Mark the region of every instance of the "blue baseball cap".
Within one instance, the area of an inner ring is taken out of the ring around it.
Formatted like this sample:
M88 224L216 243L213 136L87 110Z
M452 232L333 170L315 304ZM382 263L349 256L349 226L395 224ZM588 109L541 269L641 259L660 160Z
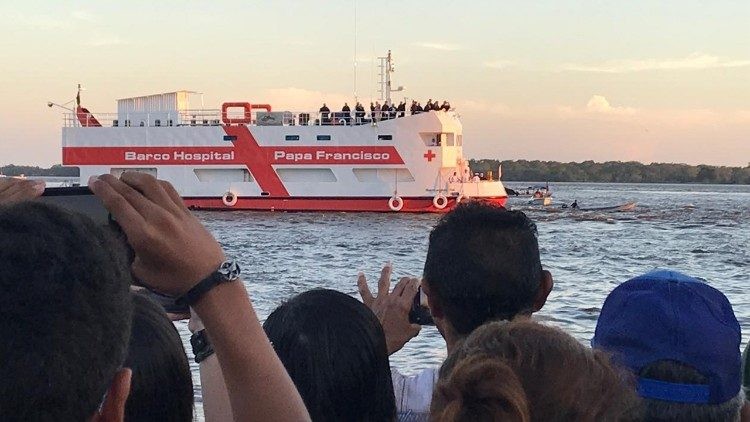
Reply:
M716 404L725 402L738 394L741 387L741 357L740 352L741 330L728 299L718 290L698 279L677 272L666 270L656 270L626 281L614 289L607 297L598 320L592 346L612 353L615 361L625 366L637 375L642 368L661 360L672 360L692 367L708 379L708 385L670 383L658 380L638 378L638 391L641 397L673 402L705 404Z

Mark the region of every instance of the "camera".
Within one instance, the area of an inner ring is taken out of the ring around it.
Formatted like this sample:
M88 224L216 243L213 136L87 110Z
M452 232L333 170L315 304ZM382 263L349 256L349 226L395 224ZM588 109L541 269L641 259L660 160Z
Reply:
M411 310L409 313L409 322L413 324L426 325L435 325L434 321L431 315L427 302L427 296L423 293L421 285L413 299Z

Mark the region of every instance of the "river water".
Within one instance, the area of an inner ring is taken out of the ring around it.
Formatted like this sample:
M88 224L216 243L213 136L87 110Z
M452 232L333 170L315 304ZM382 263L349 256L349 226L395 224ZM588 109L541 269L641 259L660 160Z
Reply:
M550 185L556 205L542 209L529 206L524 199L511 199L509 207L523 210L537 222L542 263L553 275L555 286L543 310L536 315L540 320L563 329L586 344L592 336L599 310L606 296L618 283L655 268L670 268L703 278L727 295L743 328L743 346L750 335L750 295L746 294L750 281L750 186L556 183ZM426 254L428 234L440 215L425 214L201 212L199 216L225 247L226 253L241 262L246 286L262 320L284 300L312 288L326 287L357 295L356 278L358 271L365 271L373 288L382 265L389 261L393 263L395 276L420 276ZM392 365L407 373L429 366L439 365L445 357L445 346L439 334L433 327L424 327L419 335L391 358ZM575 200L583 207L598 207L635 201L639 204L634 211L619 213L583 212L558 212L559 204ZM190 353L186 323L178 321L177 325ZM200 387L196 391L196 411L202 415ZM508 182L508 187L521 188L529 184ZM197 366L192 364L194 379L198 382Z

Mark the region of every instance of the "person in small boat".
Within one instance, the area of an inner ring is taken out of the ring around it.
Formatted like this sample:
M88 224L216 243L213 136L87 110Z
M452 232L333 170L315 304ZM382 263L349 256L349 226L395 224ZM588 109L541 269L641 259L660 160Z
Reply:
M571 204L571 208L576 209L580 208L579 207L578 202L577 204L577 199Z
M533 197L536 198L542 198L543 196L543 195L539 189L538 189L534 192Z

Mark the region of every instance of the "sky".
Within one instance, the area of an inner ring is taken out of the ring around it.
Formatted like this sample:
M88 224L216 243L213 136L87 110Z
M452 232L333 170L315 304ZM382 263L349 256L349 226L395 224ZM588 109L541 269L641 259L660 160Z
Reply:
M750 1L633 0L627 1L442 1L284 1L139 1L124 2L0 0L0 153L0 164L49 165L60 162L62 110L46 108L47 101L65 103L75 96L76 83L84 84L83 105L93 112L116 112L115 99L184 89L202 92L206 108L218 108L225 100L270 103L277 109L300 111L317 109L324 100L332 107L356 97L365 102L377 97L377 58L392 49L396 66L394 85L404 85L407 98L449 100L463 118L465 155L472 158L556 160L560 161L609 160L747 166L750 159Z

